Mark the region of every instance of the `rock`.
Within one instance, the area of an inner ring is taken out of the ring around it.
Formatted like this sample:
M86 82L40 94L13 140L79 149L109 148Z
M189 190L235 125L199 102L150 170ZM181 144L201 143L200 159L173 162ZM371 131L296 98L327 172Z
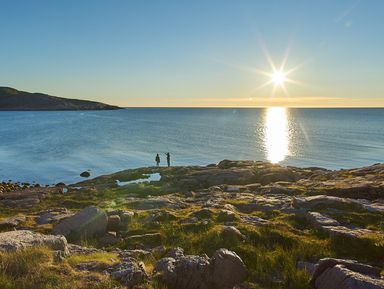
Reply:
M121 220L122 224L123 225L127 225L131 222L135 215L135 213L131 211L123 211L120 215Z
M296 268L300 270L303 270L312 275L316 269L317 268L317 264L312 263L308 262L298 261L297 264Z
M179 247L175 247L177 248L172 248L166 255L165 257L168 257L176 259L182 258L184 255L184 249Z
M171 257L162 258L155 264L154 271L156 277L168 287L182 289L209 289L209 259L206 255L198 256L186 256L182 255L175 259Z
M255 163L255 162L250 160L242 161L241 161L223 160L218 163L217 167L221 169L227 169L235 167L249 167L254 165Z
M287 168L277 167L276 168L272 168L264 170L261 171L263 172L259 172L260 177L258 178L258 182L263 185L266 185L271 183L280 181L291 182L295 182L298 178L298 176L291 170Z
M118 243L124 239L117 237L115 232L107 232L104 236L99 239L100 246L101 245L106 247L117 244Z
M80 176L86 178L90 177L90 172L89 171L85 171L81 173Z
M80 263L75 266L76 270L80 271L99 272L104 270L108 268L108 264L105 263L100 261L91 261L87 262L84 262Z
M270 221L263 219L259 217L250 215L245 215L247 216L241 216L241 221L246 224L255 225L253 226L265 225L269 223L270 223Z
M26 221L26 220L25 216L16 216L14 217L13 217L1 220L0 223L0 230L7 229L15 228L15 227L19 226L19 224Z
M135 209L139 210L143 210L158 209L162 208L177 209L186 208L187 206L183 201L177 200L165 197L153 197L155 198L150 198L133 202L132 205Z
M308 212L307 214L307 218L309 222L310 222L317 227L330 226L339 226L340 224L339 222L327 216L317 212Z
M384 203L383 201L379 202L380 201L371 202L367 200L363 199L359 199L355 200L356 199L350 199L352 202L357 204L361 206L361 208L371 212L375 212L384 213Z
M190 170L178 178L175 182L173 191L195 191L195 190L208 188L213 186L224 185L239 185L251 183L255 181L255 176L253 168L249 167L244 168L240 167L234 167L226 169L222 169L213 167L196 168L195 170Z
M75 214L71 213L64 208L62 209L54 209L43 212L42 211L37 219L37 222L39 225L55 223L60 221L64 219L74 215Z
M206 255L197 256L193 255L184 255L182 248L175 248L169 252L167 256L161 259L155 264L154 271L154 276L168 287L182 289L229 289L244 281L246 274L246 268L240 257L235 253L226 249L217 250L210 260Z
M107 227L107 217L106 213L102 210L94 206L90 206L85 208L74 215L62 221L53 228L53 233L56 235L63 235L67 237L70 241L79 241L87 238L91 238L104 235L106 231Z
M104 252L106 252L105 251L91 247L85 247L69 243L68 242L67 248L68 246L69 254L72 255L87 255L95 253Z
M232 211L223 209L224 210L220 210L217 219L221 222L232 222L237 220L238 218L236 214Z
M380 268L376 268L368 265L358 263L357 261L328 258L320 260L312 276L311 283L317 289L337 289L341 288L350 289L380 289L384 288L384 281L380 276Z
M140 235L135 235L129 236L125 238L129 247L138 248L152 248L161 244L161 240L162 238L160 233L150 233L146 234Z
M141 259L149 257L153 257L151 252L146 250L136 249L132 250L119 250L118 253L119 258L123 259L128 258Z
M136 286L145 282L148 280L148 274L146 273L144 264L142 262L138 262L132 258L126 258L124 262L109 268L105 271L110 274L112 278L113 278L121 282L129 288L134 288Z
M67 245L67 239L63 236L45 235L25 230L20 230L18 231L12 231L0 233L0 251L17 251L28 247L45 246L50 248L55 251L59 251L65 256L69 255L69 251Z
M108 216L108 222L107 226L108 230L115 231L115 232L119 231L119 230L121 223L121 219L119 215L112 215Z
M350 238L356 238L361 237L368 234L381 233L379 232L375 232L371 230L354 227L355 228L350 228L343 226L322 226L321 229L328 233L331 237L338 237L338 236Z
M211 209L207 208L203 208L203 209L196 211L192 213L191 212L191 216L196 217L199 219L208 219L212 218L213 214L213 211Z
M215 288L228 289L232 289L235 285L240 283L244 281L246 277L247 273L246 267L241 259L235 252L224 249L218 249L214 254L211 259L211 273L210 280L213 284Z
M293 203L295 207L304 207L308 209L312 209L318 206L333 206L349 204L351 203L348 199L331 196L323 195L315 195L317 196L301 197L294 197L293 199Z
M292 197L285 195L274 194L276 195L255 196L251 202L237 204L236 207L242 212L249 213L257 211L268 212L273 210L277 210L285 212L290 212L296 209L292 207Z
M144 220L147 222L163 222L167 221L176 220L177 218L177 216L170 212L166 211L159 211L152 214Z
M224 226L221 231L220 234L221 237L225 240L239 241L245 239L245 237L236 227L232 226Z
M190 218L183 219L178 222L181 224L195 224L199 222L199 219L196 217L188 217Z

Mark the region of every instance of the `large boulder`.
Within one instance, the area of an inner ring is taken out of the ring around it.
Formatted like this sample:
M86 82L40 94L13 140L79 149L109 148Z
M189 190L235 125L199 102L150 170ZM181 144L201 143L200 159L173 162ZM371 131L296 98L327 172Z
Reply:
M0 233L0 251L16 251L30 247L42 246L50 248L55 251L60 251L64 256L69 255L66 238L63 236L45 235L25 230L21 230L17 231L12 231Z
M80 211L71 217L65 219L58 224L53 228L53 233L56 235L64 235L69 241L75 242L86 239L104 235L106 233L107 225L108 221L106 213L101 209L94 206L89 206Z
M209 259L206 255L199 256L191 255L186 256L182 255L175 259L171 257L167 257L160 260L155 264L154 272L159 274L158 277L160 278L161 282L165 283L167 287L173 288L184 289L202 289L209 288L208 276L209 264L210 266Z
M345 260L339 259L327 258L319 261L312 276L311 284L317 289L384 289L384 281L380 275L380 269L367 265L358 263L357 261L351 260Z
M210 280L214 287L215 288L227 289L231 289L237 284L241 283L246 278L247 272L246 268L243 262L239 256L235 252L224 249L218 249L214 254L211 259L211 273Z
M246 276L246 269L244 264L240 257L235 253L226 249L220 249L215 252L211 258L205 255L198 256L194 255L184 255L182 248L175 248L164 258L160 259L155 265L154 272L156 278L170 288L187 289L230 289L243 282Z

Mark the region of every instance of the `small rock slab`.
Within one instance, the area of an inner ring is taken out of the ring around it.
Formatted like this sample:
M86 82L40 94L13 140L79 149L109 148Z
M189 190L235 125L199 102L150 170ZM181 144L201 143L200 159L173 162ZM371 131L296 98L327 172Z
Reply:
M340 224L338 221L331 218L318 212L308 212L307 214L307 218L309 222L318 227L329 226L340 226Z

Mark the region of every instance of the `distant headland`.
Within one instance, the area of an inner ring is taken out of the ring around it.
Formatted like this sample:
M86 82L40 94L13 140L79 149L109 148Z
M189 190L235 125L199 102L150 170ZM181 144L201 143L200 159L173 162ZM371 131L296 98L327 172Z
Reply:
M74 99L70 99L48 95L41 93L31 93L8 87L0 87L0 110L4 111L20 111L43 110L111 110L120 109L120 107L93 101Z

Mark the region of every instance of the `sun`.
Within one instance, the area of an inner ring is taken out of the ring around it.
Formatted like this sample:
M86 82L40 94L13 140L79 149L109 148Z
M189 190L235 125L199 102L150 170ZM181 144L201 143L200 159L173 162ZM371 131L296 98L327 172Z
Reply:
M275 71L275 72L271 74L271 80L276 86L280 86L284 85L284 84L286 80L286 73L285 73L282 71Z

